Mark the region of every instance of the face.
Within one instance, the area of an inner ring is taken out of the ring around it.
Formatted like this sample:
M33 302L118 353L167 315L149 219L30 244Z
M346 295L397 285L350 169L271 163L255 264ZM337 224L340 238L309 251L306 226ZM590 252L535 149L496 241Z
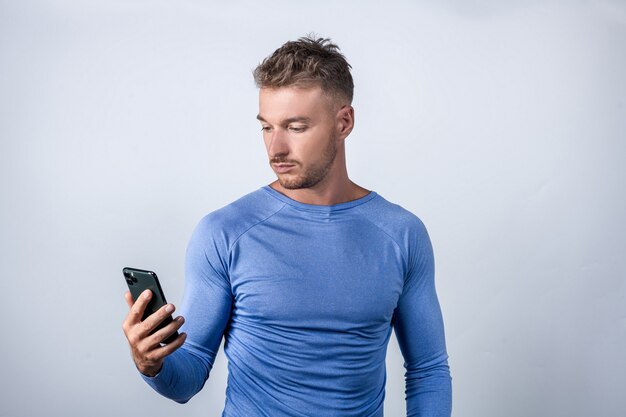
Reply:
M282 87L273 89L261 88L259 95L259 113L257 117L261 123L264 141L268 154L270 165L276 174L282 187L289 189L312 188L332 173L339 143L339 135L336 129L334 106L333 102L319 87L307 88Z

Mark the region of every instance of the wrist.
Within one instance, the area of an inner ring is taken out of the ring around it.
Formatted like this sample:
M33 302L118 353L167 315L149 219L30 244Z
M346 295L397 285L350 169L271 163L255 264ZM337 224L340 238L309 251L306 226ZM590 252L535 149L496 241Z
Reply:
M162 365L162 362L155 366L140 366L138 365L136 366L139 372L145 376L152 378L156 377L160 372L162 369L163 363Z

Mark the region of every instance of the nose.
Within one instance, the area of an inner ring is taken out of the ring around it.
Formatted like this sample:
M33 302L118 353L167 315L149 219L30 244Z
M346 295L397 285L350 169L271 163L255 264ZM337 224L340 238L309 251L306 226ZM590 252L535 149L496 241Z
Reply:
M271 133L267 134L266 143L268 155L272 159L279 157L284 156L289 154L289 147L286 132L283 132L281 128L276 128Z

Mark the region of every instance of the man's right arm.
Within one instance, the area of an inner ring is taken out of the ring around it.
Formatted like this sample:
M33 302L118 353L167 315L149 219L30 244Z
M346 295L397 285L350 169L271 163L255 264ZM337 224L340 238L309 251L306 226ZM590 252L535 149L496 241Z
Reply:
M145 372L138 366L141 376L151 387L164 396L180 403L185 403L202 388L207 380L224 333L230 319L232 301L229 280L226 270L226 248L222 247L219 241L212 238L217 230L210 224L208 215L196 227L187 248L185 266L185 289L180 311L185 321L180 329L183 333L180 337L187 337L181 347L170 352L152 370L158 372Z

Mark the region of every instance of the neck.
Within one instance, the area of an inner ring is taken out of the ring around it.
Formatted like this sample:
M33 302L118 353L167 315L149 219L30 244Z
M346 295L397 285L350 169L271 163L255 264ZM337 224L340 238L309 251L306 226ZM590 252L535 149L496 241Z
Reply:
M342 145L339 149L334 161L333 166L325 177L318 183L312 187L296 189L288 189L283 187L277 179L269 185L277 191L287 196L292 199L305 204L320 205L333 205L355 200L369 194L370 191L356 184L349 179L345 159L345 150Z
M328 177L321 181L313 187L297 189L287 189L281 186L278 180L272 182L269 186L292 199L305 204L322 205L333 205L355 200L361 198L370 193L371 191L351 181L347 176L344 178L335 178L331 181Z

